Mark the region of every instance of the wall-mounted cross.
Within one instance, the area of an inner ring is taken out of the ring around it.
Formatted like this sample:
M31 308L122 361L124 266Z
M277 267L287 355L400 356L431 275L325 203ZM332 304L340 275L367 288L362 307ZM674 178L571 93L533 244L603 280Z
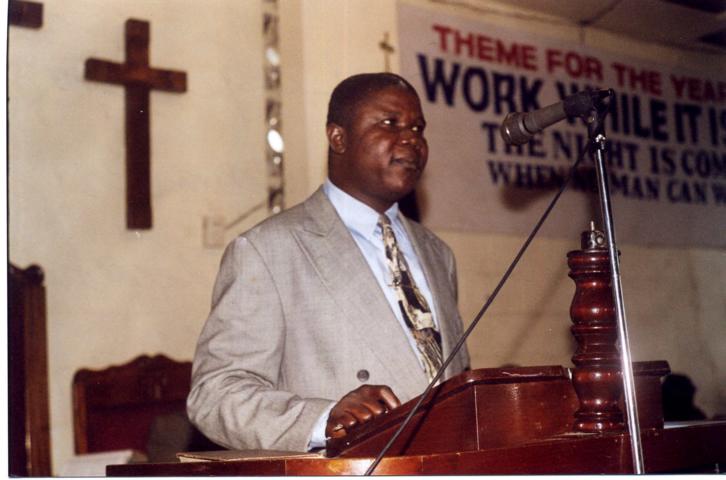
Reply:
M131 19L125 22L125 63L121 64L94 58L87 59L85 65L85 79L121 85L125 88L126 179L127 229L149 229L152 225L150 163L150 125L149 114L150 104L149 97L152 89L178 93L186 91L186 73L178 71L156 69L149 67L149 22Z
M384 60L385 72L391 72L390 63L390 57L395 51L394 47L389 43L389 33L385 31L384 35L384 39L380 42L379 41L379 46L383 52L384 56Z
M9 25L13 25L30 28L41 28L43 21L43 4L35 2L20 0L11 0L8 4L8 21Z

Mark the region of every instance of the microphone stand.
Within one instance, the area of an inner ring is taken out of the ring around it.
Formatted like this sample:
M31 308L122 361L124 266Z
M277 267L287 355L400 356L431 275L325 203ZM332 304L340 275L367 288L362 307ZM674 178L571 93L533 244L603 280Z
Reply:
M630 439L634 473L639 474L644 474L644 462L634 383L634 379L620 274L618 250L616 246L614 223L611 205L611 200L605 163L606 139L604 128L604 119L609 109L610 101L603 104L599 104L586 120L590 145L594 153L601 213L608 246L611 274L611 284L616 312L621 359L621 366L624 395ZM610 88L608 97L611 102L615 92Z
M625 400L631 443L634 470L636 474L644 474L644 467L640 432L635 397L633 375L619 272L619 264L615 239L609 189L605 169L604 153L606 149L606 138L604 132L604 119L608 112L615 92L609 88L606 98L596 98L593 110L584 118L587 125L590 145L585 146L572 166L569 174L548 205L540 218L480 311L463 334L441 367L398 428L367 469L364 475L370 476L416 413L444 373L447 367L486 312L517 265L532 241L566 189L587 150L594 150L599 193L602 213L608 244L611 267L611 280L617 315Z
M583 159L589 147L585 145L579 153L577 159L571 168L569 174L553 197L527 238L520 248L515 257L477 315L461 337L448 356L435 376L430 382L401 424L367 469L364 475L370 476L397 439L419 410L424 401L442 376L448 366L482 318L495 299L533 240L566 189L580 163Z

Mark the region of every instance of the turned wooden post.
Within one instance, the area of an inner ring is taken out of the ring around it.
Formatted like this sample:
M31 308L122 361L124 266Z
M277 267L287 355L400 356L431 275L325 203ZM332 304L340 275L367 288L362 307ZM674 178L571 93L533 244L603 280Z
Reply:
M610 432L623 430L625 425L619 403L622 392L620 356L617 346L617 329L610 277L609 257L604 234L596 230L591 222L590 230L582 233L580 250L572 251L567 254L570 269L569 276L574 280L576 289L570 310L571 319L574 324L571 329L578 346L572 360L575 366L572 380L580 405L575 414L574 430L581 432Z

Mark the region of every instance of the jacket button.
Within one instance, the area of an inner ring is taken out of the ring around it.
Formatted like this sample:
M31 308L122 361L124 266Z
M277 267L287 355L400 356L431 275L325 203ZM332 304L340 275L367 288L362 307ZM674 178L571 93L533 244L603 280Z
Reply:
M364 369L357 371L357 379L362 382L364 382L368 380L370 376L370 375L368 371Z

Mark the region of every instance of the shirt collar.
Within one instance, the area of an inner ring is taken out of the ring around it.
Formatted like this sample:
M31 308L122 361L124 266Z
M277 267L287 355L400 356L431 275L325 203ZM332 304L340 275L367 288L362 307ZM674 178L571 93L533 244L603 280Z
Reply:
M379 213L364 203L350 195L333 184L327 177L322 188L348 229L355 231L367 237L373 236L377 228ZM394 203L385 213L391 221L393 223L398 221L398 214L399 210L398 203Z

